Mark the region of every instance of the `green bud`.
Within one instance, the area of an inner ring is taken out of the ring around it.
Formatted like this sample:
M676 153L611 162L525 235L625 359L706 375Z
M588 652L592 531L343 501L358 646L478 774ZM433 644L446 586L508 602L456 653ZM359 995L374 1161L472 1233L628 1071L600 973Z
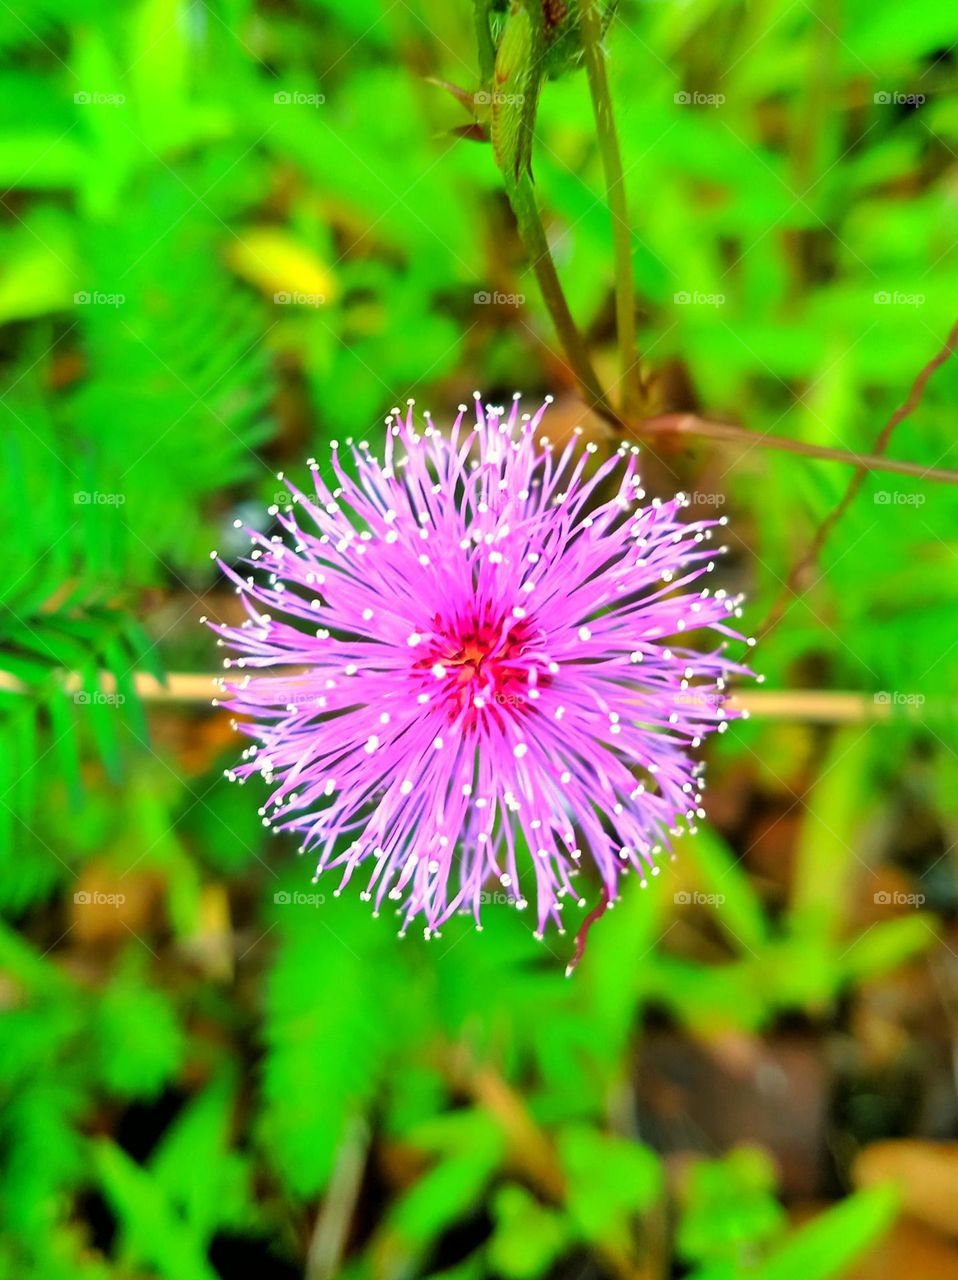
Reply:
M514 4L505 20L497 49L490 101L492 142L497 164L509 180L516 181L531 169L532 140L539 92L542 76L542 59L538 48L537 33L528 9L523 4Z

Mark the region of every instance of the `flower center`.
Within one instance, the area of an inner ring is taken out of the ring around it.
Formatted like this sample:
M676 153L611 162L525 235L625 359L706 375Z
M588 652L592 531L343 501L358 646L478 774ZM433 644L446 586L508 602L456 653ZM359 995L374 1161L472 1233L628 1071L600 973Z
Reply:
M541 632L532 619L487 610L449 621L435 615L425 653L413 666L431 700L438 694L445 706L450 723L462 716L465 730L475 728L485 720L501 721L501 716L526 714L540 687L550 682L546 661L540 650Z

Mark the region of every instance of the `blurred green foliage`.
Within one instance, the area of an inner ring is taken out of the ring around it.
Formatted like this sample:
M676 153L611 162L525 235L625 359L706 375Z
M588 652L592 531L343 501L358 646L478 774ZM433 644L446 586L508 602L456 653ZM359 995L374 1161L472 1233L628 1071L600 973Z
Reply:
M281 841L265 842L254 795L221 780L236 743L203 710L142 707L132 675L210 667L210 647L190 624L222 602L208 550L234 555L233 518L263 519L281 466L295 474L338 433L373 434L393 403L415 394L440 415L473 389L569 392L571 383L512 226L492 148L455 137L471 114L429 79L483 91L471 5L365 1L31 0L0 10L0 354L2 369L0 653L0 701L0 1214L0 1280L262 1276L435 1277L668 1274L673 1262L700 1280L821 1280L836 1275L889 1224L894 1203L883 1190L854 1194L797 1231L789 1229L769 1157L748 1145L693 1166L678 1196L633 1115L634 1064L649 1011L687 1036L761 1035L785 1015L835 1027L846 999L935 946L936 916L915 910L862 919L879 867L917 807L935 843L956 819L953 701L958 513L951 489L875 473L828 544L817 578L757 658L771 685L883 691L925 715L827 733L752 721L734 729L713 762L714 791L735 801L725 827L682 842L675 869L643 894L634 886L593 932L582 968L566 983L569 937L534 944L525 920L491 903L482 935L456 921L433 943L404 939L353 897L335 899ZM954 320L958 13L936 2L635 0L621 4L605 36L631 209L641 348L659 405L743 421L758 441L750 450L696 447L649 458L653 490L682 486L735 515L729 575L750 585L756 622L846 483L849 469L763 450L762 432L864 451ZM609 225L586 79L564 47L549 66L523 146L571 308L607 381L614 367ZM956 365L943 367L891 446L894 455L955 468ZM741 813L751 804L795 823L782 885L751 864ZM492 123L517 138L530 119Z

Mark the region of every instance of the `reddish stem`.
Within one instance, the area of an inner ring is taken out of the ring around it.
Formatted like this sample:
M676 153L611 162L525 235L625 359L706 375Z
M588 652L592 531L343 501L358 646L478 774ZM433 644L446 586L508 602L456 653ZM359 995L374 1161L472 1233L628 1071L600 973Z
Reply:
M603 885L599 899L596 905L585 918L576 935L574 956L566 967L566 977L570 976L577 967L584 955L589 933L593 925L612 905L607 886Z

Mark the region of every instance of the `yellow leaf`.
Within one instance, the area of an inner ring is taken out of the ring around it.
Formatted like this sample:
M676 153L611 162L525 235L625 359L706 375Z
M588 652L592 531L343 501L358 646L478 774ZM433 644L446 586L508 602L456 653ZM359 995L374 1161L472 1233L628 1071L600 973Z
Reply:
M241 277L279 302L315 306L332 300L337 292L335 277L314 251L281 228L264 227L245 230L230 246L227 255L228 264Z

